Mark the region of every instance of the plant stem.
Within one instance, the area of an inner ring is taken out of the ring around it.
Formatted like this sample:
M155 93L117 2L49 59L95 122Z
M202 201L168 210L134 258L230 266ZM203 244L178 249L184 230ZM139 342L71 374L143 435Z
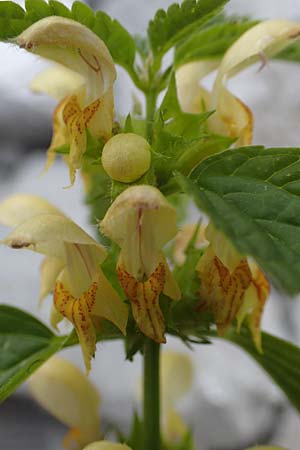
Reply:
M142 448L144 450L161 450L160 433L160 388L159 365L160 345L149 339L147 339L144 348L144 436L144 440Z
M160 382L159 365L160 345L147 338L144 345L144 384L143 388L144 408L144 420L142 450L161 450L160 425ZM153 136L153 125L156 108L157 92L153 84L153 75L152 68L149 66L149 83L147 91L145 92L146 100L146 111L147 137L151 145Z
M153 136L153 125L155 112L156 108L156 104L157 94L155 89L151 88L150 88L146 95L146 111L147 131L147 137L149 141L150 145L151 144Z

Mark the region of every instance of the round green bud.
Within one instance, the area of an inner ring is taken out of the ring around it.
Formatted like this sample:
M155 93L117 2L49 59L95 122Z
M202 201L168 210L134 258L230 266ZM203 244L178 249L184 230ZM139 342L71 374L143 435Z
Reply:
M133 133L120 133L111 138L104 146L101 159L103 167L107 174L114 180L126 183L132 182L138 179L150 168L151 158L150 146L145 138L142 137Z

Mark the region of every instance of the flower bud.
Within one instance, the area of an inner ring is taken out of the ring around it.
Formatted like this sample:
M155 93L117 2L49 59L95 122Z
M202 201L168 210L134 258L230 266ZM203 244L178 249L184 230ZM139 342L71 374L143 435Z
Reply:
M102 160L103 168L112 179L120 182L129 183L138 179L150 168L151 159L150 146L146 140L142 137L133 133L121 133L111 138L104 146L102 156Z

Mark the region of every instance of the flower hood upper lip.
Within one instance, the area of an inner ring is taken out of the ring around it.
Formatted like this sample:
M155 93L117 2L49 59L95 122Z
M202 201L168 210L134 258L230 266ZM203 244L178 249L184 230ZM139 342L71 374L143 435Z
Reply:
M40 20L28 28L15 39L16 44L28 51L59 63L80 74L89 81L87 88L88 103L92 102L103 95L112 85L116 78L116 71L114 63L109 51L103 41L87 27L73 20L56 16L52 16Z

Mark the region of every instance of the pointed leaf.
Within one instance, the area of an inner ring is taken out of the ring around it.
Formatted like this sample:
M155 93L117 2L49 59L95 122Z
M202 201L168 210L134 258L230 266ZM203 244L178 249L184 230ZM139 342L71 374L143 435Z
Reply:
M53 15L56 15L62 17L71 18L71 14L72 15L69 9L62 3L56 0L49 0L49 5L51 6Z
M25 28L31 24L25 17L25 11L17 4L10 1L0 1L0 39L6 39L18 35Z
M15 391L17 387L31 375L40 365L54 354L61 349L66 338L55 336L46 326L30 315L16 308L6 305L0 305L0 402L4 401L7 397Z
M180 5L175 3L170 6L167 11L161 10L163 9L158 10L153 20L150 21L148 28L148 35L153 53L157 56L161 57L168 50L191 34L194 30L210 19L219 12L228 0L186 0Z
M72 5L72 16L73 20L75 20L88 27L88 28L92 28L94 26L95 22L95 15L92 9L88 6L78 1L75 1Z
M45 17L47 17L53 14L51 6L46 2L43 0L26 0L25 2L26 12L26 16L28 20L32 23L37 21Z
M99 10L96 14L96 18L95 23L92 29L106 44L115 62L120 65L126 68L132 68L135 58L135 43L133 38L123 26L115 19L110 18L107 14Z

